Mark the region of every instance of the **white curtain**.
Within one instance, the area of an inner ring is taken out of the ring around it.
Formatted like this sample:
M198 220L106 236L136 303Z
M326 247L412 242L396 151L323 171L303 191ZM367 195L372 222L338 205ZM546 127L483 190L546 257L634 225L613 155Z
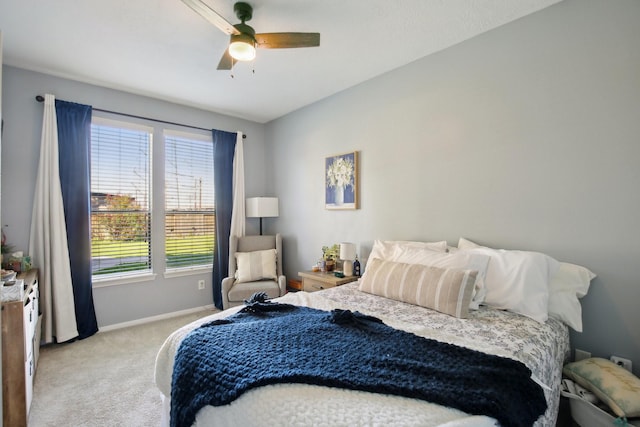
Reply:
M43 338L46 343L53 342L54 336L59 343L78 337L66 231L59 172L58 153L58 135L54 96L47 93L45 97L40 156L33 206L30 234L29 251L35 266L39 267L40 301L43 313Z
M233 205L230 230L230 236L244 236L246 219L245 212L245 194L244 171L243 148L243 133L238 131L234 154L233 167Z

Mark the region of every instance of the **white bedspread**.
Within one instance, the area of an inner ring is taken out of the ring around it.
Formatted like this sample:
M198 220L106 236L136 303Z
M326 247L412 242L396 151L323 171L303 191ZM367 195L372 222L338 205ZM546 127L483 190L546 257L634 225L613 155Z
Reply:
M337 308L349 309L378 317L390 326L422 336L521 361L531 369L535 380L544 387L549 408L535 426L554 426L558 412L561 368L569 352L569 340L567 327L553 318L543 325L526 317L499 310L485 309L474 311L468 319L459 319L427 309L360 292L354 283L320 292L312 293L300 292L287 294L277 301L326 310ZM357 391L299 384L278 384L251 390L229 405L203 408L196 417L196 426L330 425L335 426L438 426L455 427L495 425L495 420L487 417L469 416L461 411L410 398ZM185 335L198 326L213 319L225 317L238 311L240 306L194 322L174 332L165 342L157 355L155 375L155 382L169 403L174 354Z

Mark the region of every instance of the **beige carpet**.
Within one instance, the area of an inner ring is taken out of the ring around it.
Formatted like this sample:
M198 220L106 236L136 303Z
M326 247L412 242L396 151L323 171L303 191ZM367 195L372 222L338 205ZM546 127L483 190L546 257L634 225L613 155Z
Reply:
M154 366L156 353L168 335L174 330L194 320L214 312L209 310L196 313L98 334L84 340L69 344L57 344L42 347L35 378L34 395L29 417L29 427L88 426L133 426L138 427L159 425L161 410L160 394L153 382Z

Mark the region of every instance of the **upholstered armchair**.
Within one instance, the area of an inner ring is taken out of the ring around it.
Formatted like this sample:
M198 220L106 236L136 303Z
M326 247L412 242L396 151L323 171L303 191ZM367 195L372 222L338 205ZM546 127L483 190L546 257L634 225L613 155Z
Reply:
M242 304L256 292L265 292L270 299L286 294L286 279L283 274L282 261L282 240L280 234L273 235L231 236L229 248L229 276L223 279L221 284L222 290L222 300L224 309Z

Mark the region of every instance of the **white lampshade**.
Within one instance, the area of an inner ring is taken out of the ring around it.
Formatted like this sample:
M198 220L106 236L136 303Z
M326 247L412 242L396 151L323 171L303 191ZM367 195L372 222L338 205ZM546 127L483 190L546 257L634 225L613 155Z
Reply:
M254 197L252 198L247 198L245 207L246 209L246 217L279 217L278 201L278 197Z
M355 260L356 254L356 249L355 244L351 243L340 243L340 259L345 260Z

